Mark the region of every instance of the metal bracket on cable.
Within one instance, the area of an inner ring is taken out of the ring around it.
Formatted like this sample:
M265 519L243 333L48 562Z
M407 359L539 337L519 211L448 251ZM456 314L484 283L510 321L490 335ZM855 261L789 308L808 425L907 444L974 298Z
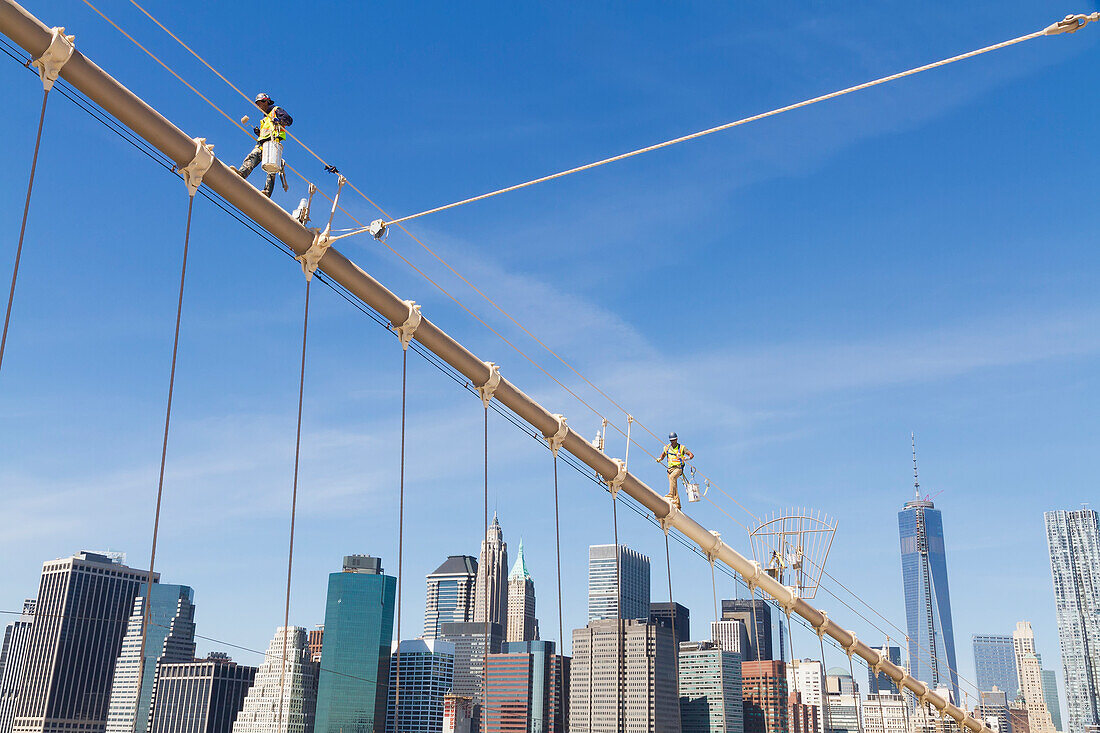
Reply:
M611 458L612 462L617 466L616 476L612 478L608 484L609 488L614 499L615 499L625 480L627 473L626 465L624 461L616 458Z
M677 517L682 515L682 511L676 507L671 501L668 501L669 512L664 517L658 518L658 523L659 522L663 531L667 536L674 524Z
M798 592L798 588L793 586L784 586L789 593L788 597L785 601L781 601L780 605L789 617L792 612L792 609L799 597Z
M831 622L827 614L822 608L818 610L822 617L822 622L818 625L813 627L819 638L823 638L831 626Z
M501 379L499 370L499 366L491 362L482 362L489 368L489 375L485 383L477 388L484 407L488 409Z
M192 138L196 144L196 154L188 165L179 169L190 196L194 196L201 185L204 176L211 166L215 158L213 151L214 144L206 144L206 138Z
M569 431L565 416L561 414L554 414L553 417L557 420L558 428L554 435L550 436L543 436L548 443L550 449L555 457L557 457L558 452L564 443Z
M401 325L394 329L396 332L402 345L403 350L407 350L416 330L422 321L421 310L421 306L410 300L405 301L409 311L406 321Z
M709 550L701 547L707 560L713 566L718 557L718 550L722 543L721 536L717 531L711 530L710 533L714 538L714 543Z
M373 238L379 241L384 241L388 233L388 229L384 220L382 219L379 219L372 221L367 230Z
M751 563L753 570L751 577L745 574L742 574L746 584L749 588L750 592L755 590L759 586L758 581L763 571L759 563L754 560Z
M51 29L52 37L49 45L42 56L32 62L38 69L42 83L46 92L50 91L58 77L62 68L72 55L75 49L75 35L64 35L64 27L55 27Z
M324 230L312 229L314 236L313 242L306 252L294 258L301 263L307 282L311 280L314 273L319 266L321 260L327 252L335 238L330 236L331 224L338 206L341 191L347 179L341 175L338 180L338 188L334 198L329 220Z
M850 631L848 632L851 637L851 643L843 648L850 659L854 654L854 648L858 641L857 637L854 631Z
M881 668L883 663L886 659L886 653L881 649L877 650L878 660L873 666L872 668L876 676L881 674Z
M1100 22L1100 11L1089 14L1073 14L1067 15L1064 19L1053 24L1044 29L1043 33L1046 35L1053 35L1065 33L1074 33L1087 25L1091 22Z

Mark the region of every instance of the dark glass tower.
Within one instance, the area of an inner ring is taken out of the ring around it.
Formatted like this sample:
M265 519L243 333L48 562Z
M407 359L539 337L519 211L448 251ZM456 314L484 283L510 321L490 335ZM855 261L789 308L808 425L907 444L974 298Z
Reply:
M388 694L389 667L396 596L396 577L383 575L380 559L369 556L356 555L345 557L343 571L329 576L324 638L322 650L316 712L315 733L371 733L384 727Z
M907 626L910 675L934 688L946 687L951 690L957 705L960 701L948 581L944 536L941 514L932 501L920 498L919 485L915 480L916 499L907 503L898 514L901 556ZM914 447L914 472L916 480L916 460Z

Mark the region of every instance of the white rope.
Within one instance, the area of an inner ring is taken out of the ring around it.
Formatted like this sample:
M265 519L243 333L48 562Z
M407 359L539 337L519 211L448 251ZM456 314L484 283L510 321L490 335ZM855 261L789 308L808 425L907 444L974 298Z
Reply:
M873 87L1004 48L1042 36L1075 31L1087 24L1098 20L1097 13L1089 15L1068 16L1065 20L1038 31L1006 41L867 82L749 117L693 133L518 184L386 222L384 226L398 224L431 214L472 203L601 166L698 138ZM366 227L358 231L368 231Z

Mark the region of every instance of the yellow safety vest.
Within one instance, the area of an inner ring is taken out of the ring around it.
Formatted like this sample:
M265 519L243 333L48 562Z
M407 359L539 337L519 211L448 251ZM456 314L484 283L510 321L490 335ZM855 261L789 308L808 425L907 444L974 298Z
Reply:
M259 140L275 139L282 140L286 140L286 133L284 129L275 123L274 116L277 107L272 107L271 112L265 115L260 125L260 135Z
M670 443L664 447L668 458L668 468L675 468L683 466L686 449L682 443L674 447Z

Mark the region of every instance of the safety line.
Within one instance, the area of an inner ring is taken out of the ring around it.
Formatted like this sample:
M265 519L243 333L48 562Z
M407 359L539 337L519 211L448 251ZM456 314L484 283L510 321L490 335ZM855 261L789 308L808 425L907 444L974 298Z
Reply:
M194 193L188 196L188 205L178 299L174 333L169 385L161 452L155 512L152 534L150 561L146 584L145 601L138 658L143 661L146 648L148 620L152 610L151 590L153 579L162 503L165 469L173 400L184 292L189 246L189 238L194 200ZM137 721L135 720L133 733L137 733ZM139 702L135 701L135 714Z
M306 285L302 337L302 347L295 450L290 528L283 635L283 658L280 679L280 689L279 710L276 730L280 730L283 716L284 689L287 661L287 647L289 631L289 616L296 513L296 505L298 489L300 457L301 431L303 407L305 369L306 361L310 294L312 279L308 279Z
M24 209L12 275L2 335L0 339L0 369L2 367L14 298L30 204L45 114L49 93L49 89L44 89L42 104L38 126Z
M387 225L403 223L428 215L486 199L580 172L709 135L739 126L863 90L986 53L998 50L1051 33L1051 27L1006 41L867 82L745 118L614 156L469 198L465 199L390 221ZM1074 30L1098 18L1079 16L1086 20Z

